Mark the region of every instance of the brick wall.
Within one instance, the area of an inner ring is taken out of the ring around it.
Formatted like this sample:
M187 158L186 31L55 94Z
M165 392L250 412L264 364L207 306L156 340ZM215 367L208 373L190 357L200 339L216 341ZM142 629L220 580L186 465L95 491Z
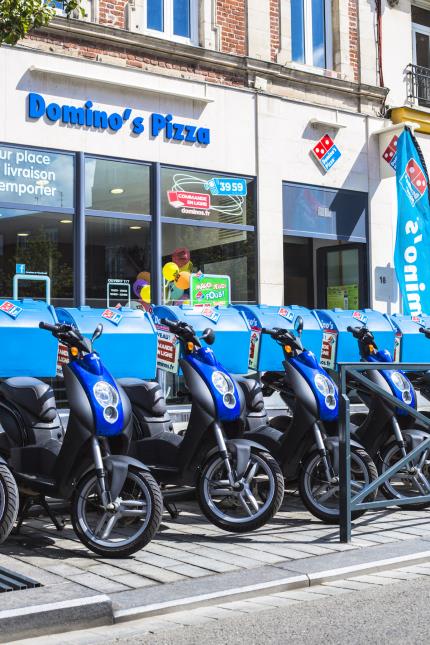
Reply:
M245 0L217 0L217 23L221 30L221 51L244 56L247 52L246 23L246 11Z
M272 62L276 62L277 55L280 49L280 0L270 0L270 28L271 50L271 58Z
M358 25L358 7L357 9L358 0L348 0L348 10L349 32L349 51L350 65L353 71L355 81L358 81L359 77L359 60Z
M177 77L195 80L200 80L227 86L234 86L239 87L248 86L246 75L232 72L225 72L211 68L208 64L190 63L186 64L175 62L170 57L157 56L140 51L133 48L110 46L106 47L76 38L72 38L65 33L64 36L51 35L47 36L36 31L30 33L27 38L31 45L42 51L84 59L112 64L128 68L155 72L173 77Z
M127 0L99 0L98 7L99 7L98 16L98 22L101 24L112 26L120 28L125 28L125 7L127 3Z

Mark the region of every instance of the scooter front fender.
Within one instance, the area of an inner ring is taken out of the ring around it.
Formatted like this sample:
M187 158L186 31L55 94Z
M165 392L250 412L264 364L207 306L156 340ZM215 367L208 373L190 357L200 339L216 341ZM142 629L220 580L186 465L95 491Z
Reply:
M236 457L236 469L238 478L241 478L244 474L248 465L250 457L251 449L255 448L262 451L267 452L267 448L254 441L245 439L231 439L226 441L227 449L233 453ZM220 451L218 447L214 447L209 452L207 456L208 459Z
M141 462L131 457L124 455L110 455L103 458L103 462L107 471L111 474L111 478L110 491L112 500L115 500L120 494L125 482L130 466L134 466L136 469L150 472L149 468Z
M332 463L334 471L338 473L339 471L340 438L334 437L329 436L325 438L325 444L332 456ZM364 450L363 446L358 442L352 438L350 440L350 446L359 449ZM316 443L311 450L318 450Z
M144 464L135 458L125 455L108 455L103 457L103 462L106 470L111 476L111 480L110 491L112 499L115 500L119 495L125 482L130 466L134 466L136 469L150 472L150 469ZM82 477L92 470L94 470L94 465L90 465L82 474Z

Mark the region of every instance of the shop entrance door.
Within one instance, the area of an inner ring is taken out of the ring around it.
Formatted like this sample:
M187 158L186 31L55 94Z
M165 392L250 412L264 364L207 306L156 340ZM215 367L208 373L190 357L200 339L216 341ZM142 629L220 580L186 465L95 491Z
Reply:
M313 290L313 248L312 239L300 237L284 236L284 304L294 304L311 308L313 304L314 295Z
M358 243L323 247L317 250L317 307L325 309L339 308L346 309L360 309L368 306L368 274L366 245Z

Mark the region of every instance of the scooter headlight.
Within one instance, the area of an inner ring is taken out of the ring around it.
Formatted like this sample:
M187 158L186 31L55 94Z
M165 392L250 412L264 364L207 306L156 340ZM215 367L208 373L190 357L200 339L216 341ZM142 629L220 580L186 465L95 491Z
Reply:
M412 403L411 385L407 378L399 371L393 371L390 375L393 382L397 389L401 391L402 399L405 403L410 404Z
M320 393L324 396L325 400L325 404L328 409L332 410L336 408L336 404L335 387L331 379L326 376L322 374L317 374L314 378L314 383Z
M334 383L326 376L322 374L317 374L314 378L314 382L316 386L320 393L326 397L335 393Z
M119 400L118 392L116 390L111 384L105 381L99 381L94 385L93 390L94 395L96 400L102 408L107 408L111 407L116 408L118 404Z
M224 395L234 392L234 386L232 381L229 376L228 376L222 372L218 371L214 371L212 374L212 382L217 391L221 394Z

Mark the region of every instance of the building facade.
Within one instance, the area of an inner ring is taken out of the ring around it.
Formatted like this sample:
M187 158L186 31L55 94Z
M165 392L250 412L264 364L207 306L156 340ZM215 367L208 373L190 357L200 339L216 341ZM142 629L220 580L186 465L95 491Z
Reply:
M48 27L34 32L15 47L0 48L0 202L0 297L11 297L13 275L19 270L51 276L53 304L107 306L109 280L121 280L136 286L133 296L137 301L142 287L151 284L144 297L155 302L180 302L188 298L187 286L170 288L162 276L162 266L173 260L181 269L226 275L231 277L233 302L355 308L370 306L383 310L401 306L379 300L374 269L392 264L396 221L395 176L382 154L402 122L428 112L430 83L418 68L429 67L430 14L422 3L347 0L86 0L86 19L64 19L59 2L58 16ZM40 287L35 282L24 287L23 295L40 295ZM417 133L426 155L426 133Z

